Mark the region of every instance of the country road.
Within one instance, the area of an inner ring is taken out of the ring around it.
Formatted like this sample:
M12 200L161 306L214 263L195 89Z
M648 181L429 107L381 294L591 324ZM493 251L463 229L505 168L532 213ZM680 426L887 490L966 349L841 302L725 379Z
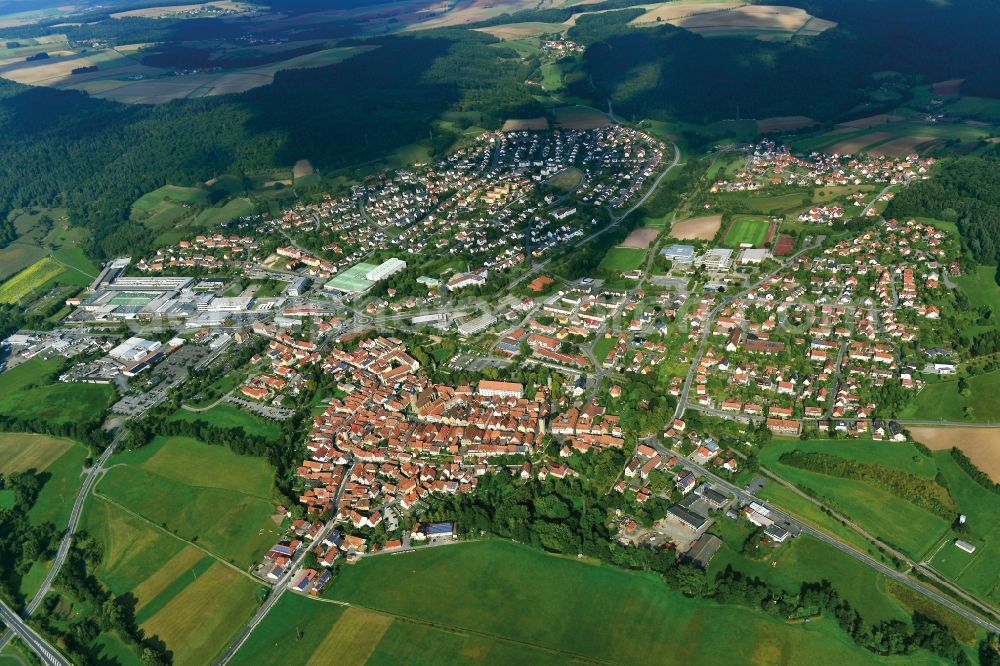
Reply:
M50 569L38 590L25 609L24 617L29 618L38 608L44 598L51 588L53 582L58 575L68 555L72 542L72 538L78 526L84 504L94 483L102 471L104 466L116 447L126 436L127 430L121 428L94 465L87 471L82 485L75 499L71 512L67 528L58 547L56 556ZM12 629L5 632L0 638L0 651L9 642L15 633Z
M683 467L699 476L711 481L713 485L724 489L741 501L746 503L755 502L770 509L772 518L778 523L792 525L802 533L808 534L875 569L884 575L945 607L971 622L992 633L1000 635L1000 626L976 614L945 596L889 566L809 525L803 523L778 508L723 479L680 454L661 445L655 436L645 439L645 443L650 444L662 455L676 458Z

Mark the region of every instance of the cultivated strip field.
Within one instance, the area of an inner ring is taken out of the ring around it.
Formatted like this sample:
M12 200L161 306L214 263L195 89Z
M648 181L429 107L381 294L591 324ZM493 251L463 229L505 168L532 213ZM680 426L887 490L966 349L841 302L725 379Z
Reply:
M922 147L926 144L936 140L932 137L922 136L905 136L893 139L885 143L870 147L867 152L875 154L880 154L889 157L902 157L918 151L918 147Z
M818 121L806 116L797 115L791 116L773 117L762 119L758 121L758 131L765 134L770 133L794 131L800 129L817 125Z
M914 427L909 429L914 438L932 450L948 450L956 446L980 469L986 473L995 481L1000 483L1000 428L952 428Z
M731 9L707 13L697 13L687 17L668 20L669 23L706 36L721 36L751 32L772 33L788 33L793 34L803 29L808 24L809 34L816 35L836 26L835 22L816 19L800 8L783 6L757 5L745 5Z
M600 128L612 124L607 115L593 108L584 106L571 106L569 107L560 107L553 110L557 126L561 128L582 130Z
M844 155L852 155L873 144L881 142L891 138L891 134L884 132L875 132L840 141L824 149L826 152Z
M549 121L544 117L536 117L538 118L520 119L507 119L501 129L504 132L509 132L531 130L545 130L549 129Z
M58 276L65 270L63 266L50 257L44 257L5 282L0 287L0 303L16 303L20 299L28 295L50 280Z
M640 228L632 231L620 246L626 248L630 248L647 249L656 239L659 234L659 229Z
M685 220L674 224L671 228L669 236L673 238L685 239L712 240L722 225L722 215L711 215Z

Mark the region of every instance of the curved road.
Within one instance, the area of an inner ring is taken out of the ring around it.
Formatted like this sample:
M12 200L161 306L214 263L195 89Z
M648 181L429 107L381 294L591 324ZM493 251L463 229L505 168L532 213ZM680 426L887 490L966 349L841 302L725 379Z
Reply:
M67 528L59 545L56 556L50 569L37 592L24 610L24 617L29 618L37 609L51 588L52 583L58 575L68 555L73 535L77 528L87 496L115 448L127 434L127 430L121 429L92 467L88 469L83 483L73 505ZM4 648L16 632L32 648L45 663L70 663L46 661L46 655L35 649L34 644L26 639L15 623L7 621L5 616L4 623L12 627L0 637L0 650ZM26 628L20 617L16 619ZM5 612L11 610L4 605Z

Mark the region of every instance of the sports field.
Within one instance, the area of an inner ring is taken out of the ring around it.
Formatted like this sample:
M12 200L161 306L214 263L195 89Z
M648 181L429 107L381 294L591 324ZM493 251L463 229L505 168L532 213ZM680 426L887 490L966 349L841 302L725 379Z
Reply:
M394 664L401 663L449 664L494 663L554 664L581 661L622 664L706 663L874 663L874 657L853 645L831 621L795 626L747 609L686 598L667 589L657 576L555 557L508 541L483 541L392 556L371 557L344 569L326 596L352 603L349 609L288 594L257 629L233 662L239 664L281 664L290 651L319 659L329 633L357 636L359 623L382 636L373 649L366 641L348 663ZM740 640L719 640L721 628ZM386 612L391 621L386 629Z
M851 460L888 467L925 479L934 479L938 468L934 460L919 453L911 444L885 443L862 440L847 441L833 440L774 440L760 452L761 465L817 497L887 543L918 559L937 543L948 529L949 521L883 489L863 481L833 476L782 464L778 459L783 453L798 450L804 452L820 452Z
M206 549L223 560L244 568L260 556L279 534L271 518L275 508L270 493L273 482L273 472L263 459L237 455L225 446L210 446L185 437L158 437L146 447L114 457L108 472L97 485L97 491L112 501L181 537Z
M726 245L736 248L743 244L747 244L757 247L762 246L767 239L770 223L765 219L757 217L737 216L731 222L726 232L725 241Z
M65 360L59 357L46 360L36 357L0 375L0 414L22 419L44 419L56 423L76 422L81 423L103 419L103 414L115 394L109 385L58 382L53 375Z
M642 266L646 256L646 250L633 248L617 247L613 247L607 253L598 268L610 272L614 272L618 273L633 270Z

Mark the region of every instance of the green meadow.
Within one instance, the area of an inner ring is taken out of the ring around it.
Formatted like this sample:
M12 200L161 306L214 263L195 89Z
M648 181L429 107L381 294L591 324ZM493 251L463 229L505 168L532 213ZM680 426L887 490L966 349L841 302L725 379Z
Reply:
M166 420L170 421L195 422L199 421L206 422L221 428L239 428L250 435L259 436L271 439L277 439L281 433L281 426L277 422L258 417L245 411L234 405L226 403L221 403L204 412L194 412L180 408Z
M107 385L58 382L56 374L66 360L60 357L45 359L36 357L0 375L0 415L26 420L40 419L53 423L80 423L102 419L105 409L110 405L115 394L113 388Z
M277 527L271 519L275 506L269 494L273 484L273 472L263 459L237 455L224 446L210 446L186 437L159 437L145 447L113 457L110 469L97 486L97 493L187 541L196 543L220 558L241 568L256 560L277 536Z
M820 452L852 460L893 468L926 479L933 479L939 469L934 459L924 456L911 444L876 442L869 440L815 440L806 442L795 440L774 440L760 452L761 465L814 496L887 543L918 559L939 541L948 528L948 521L904 499L864 481L837 477L782 464L779 459L783 453L797 450L805 452Z

